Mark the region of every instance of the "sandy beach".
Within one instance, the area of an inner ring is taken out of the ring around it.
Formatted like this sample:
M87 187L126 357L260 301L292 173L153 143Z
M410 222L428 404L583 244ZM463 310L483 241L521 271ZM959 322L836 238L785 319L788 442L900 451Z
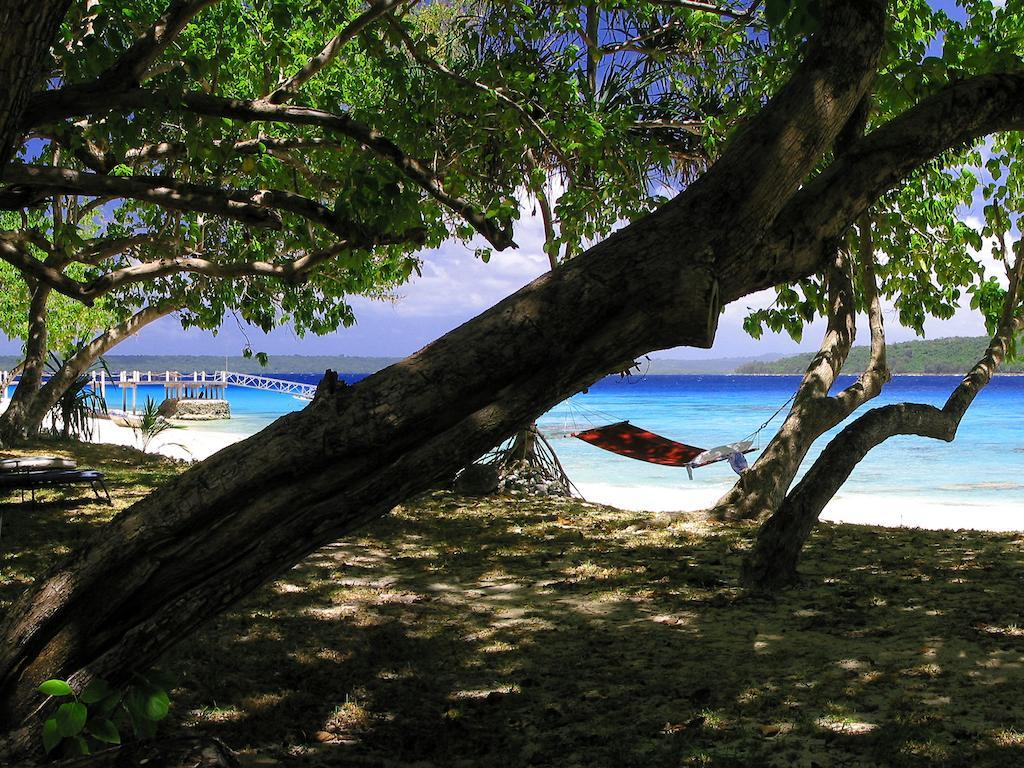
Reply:
M820 519L825 521L891 527L912 527L932 530L961 529L993 531L1011 531L1024 530L1024 520L1019 505L1011 503L971 503L969 495L954 505L914 496L889 497L864 493L844 492L837 495L826 508ZM685 488L670 489L653 487L584 483L577 486L587 500L635 511L669 512L703 509L713 505L729 486L693 489Z
M996 531L1024 530L1024 518L1018 505L1011 503L972 503L968 494L954 505L916 496L889 497L864 493L842 492L830 503L821 518L825 521L891 527L910 527L934 530L961 529ZM587 500L633 511L670 512L698 510L711 506L730 486L724 480L721 486L694 488L683 485L677 488L619 485L607 483L581 483L577 486ZM207 429L197 424L168 430L156 437L149 450L182 460L201 461L232 443L245 439L246 434ZM140 442L131 429L117 426L106 420L98 420L94 441L140 447Z
M149 452L162 454L176 459L190 461L200 461L230 445L246 438L247 434L206 429L201 426L189 426L174 428L165 431L152 440L149 446ZM119 426L106 419L96 419L93 442L131 446L142 449L142 442L131 428Z

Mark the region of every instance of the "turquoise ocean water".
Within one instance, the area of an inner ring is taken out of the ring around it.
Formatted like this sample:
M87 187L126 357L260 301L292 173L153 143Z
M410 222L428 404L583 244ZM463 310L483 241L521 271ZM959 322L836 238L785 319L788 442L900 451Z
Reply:
M683 469L666 468L620 457L563 435L571 431L623 419L663 435L701 447L711 447L747 437L792 395L799 377L709 376L658 376L606 379L545 414L538 422L551 439L568 473L577 483L668 488L728 488L734 477L725 463L698 470L691 482ZM843 492L883 494L892 499L921 498L954 505L968 493L973 503L1020 504L1024 512L1024 377L997 377L979 396L962 423L957 439L952 444L915 437L896 437L873 451L857 468ZM234 415L230 421L205 423L200 428L251 435L282 414L304 407L307 403L291 396L230 387L228 393ZM941 406L960 377L931 376L894 378L882 395L866 407L902 401L923 402ZM140 387L140 397L162 398L162 386ZM283 374L285 378L315 383L319 374ZM110 407L120 407L120 392L110 386L107 397ZM761 445L765 444L783 417L782 413L762 434ZM833 430L814 446L805 467L837 430ZM843 377L837 386L849 384L854 378ZM350 383L362 377L348 376Z

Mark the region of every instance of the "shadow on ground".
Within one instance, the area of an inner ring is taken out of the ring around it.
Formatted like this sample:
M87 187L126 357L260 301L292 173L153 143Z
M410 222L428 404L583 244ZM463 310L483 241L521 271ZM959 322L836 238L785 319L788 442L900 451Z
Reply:
M1013 535L824 526L816 533L803 563L804 584L774 599L746 596L734 582L750 529L711 525L697 518L654 516L568 501L468 500L437 492L397 510L349 541L324 548L180 645L163 666L179 681L167 735L198 731L239 749L246 765L355 766L782 766L1016 766L1024 759L1024 708L1019 701L1024 675L1024 628L1020 621L1021 539ZM53 505L29 512L4 537L0 599L6 603L56 556L106 519L98 507ZM159 463L121 475L120 504L177 468ZM107 471L121 472L113 456Z

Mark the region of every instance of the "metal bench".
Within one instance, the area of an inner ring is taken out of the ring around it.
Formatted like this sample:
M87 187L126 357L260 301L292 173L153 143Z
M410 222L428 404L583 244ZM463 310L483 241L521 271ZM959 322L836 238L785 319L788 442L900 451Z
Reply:
M38 488L82 484L89 484L98 500L105 500L107 504L112 506L112 500L105 482L105 476L101 471L89 469L64 468L38 469L39 462L34 462L29 459L47 457L28 457L23 463L12 465L7 463L7 468L0 469L0 492L20 490L22 504L25 500L25 490L29 491L32 504L36 504L35 492ZM0 534L2 534L3 518L3 506L0 506ZM7 460L7 462L17 462L22 460ZM102 488L103 495L99 494Z
M35 490L41 487L80 484L89 484L98 499L104 500L112 506L112 500L106 486L104 474L98 470L84 469L49 469L37 470L29 469L0 472L0 489L30 491L33 503L35 500ZM99 494L102 488L103 495Z

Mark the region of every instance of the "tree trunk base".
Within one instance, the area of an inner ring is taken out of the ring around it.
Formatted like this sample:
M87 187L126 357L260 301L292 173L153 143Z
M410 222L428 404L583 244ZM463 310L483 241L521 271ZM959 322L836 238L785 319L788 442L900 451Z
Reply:
M775 561L770 561L758 556L756 552L743 559L740 576L741 584L749 590L756 592L773 592L795 586L801 581L795 562L782 559Z
M481 463L497 469L499 491L513 494L567 496L572 495L573 486L550 443L541 434L536 424L532 424L518 432L510 439L481 459Z

